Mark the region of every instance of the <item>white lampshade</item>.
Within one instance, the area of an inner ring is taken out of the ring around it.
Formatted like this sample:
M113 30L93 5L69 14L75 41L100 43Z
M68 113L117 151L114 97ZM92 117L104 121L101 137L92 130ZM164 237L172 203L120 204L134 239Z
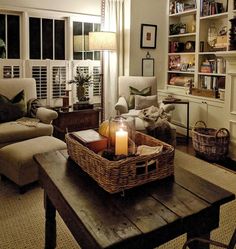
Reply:
M89 50L101 51L108 50L116 50L116 33L114 32L89 32Z

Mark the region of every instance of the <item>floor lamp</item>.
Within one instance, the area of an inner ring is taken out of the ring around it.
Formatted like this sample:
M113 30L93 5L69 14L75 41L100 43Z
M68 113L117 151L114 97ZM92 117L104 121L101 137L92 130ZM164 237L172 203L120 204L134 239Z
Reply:
M103 122L104 118L104 90L103 71L103 55L104 51L112 51L116 50L116 33L114 32L108 32L103 31L99 32L89 32L89 50L92 51L102 51L100 59L101 61L101 76L100 74L101 80L101 106L102 110L101 115L101 119Z

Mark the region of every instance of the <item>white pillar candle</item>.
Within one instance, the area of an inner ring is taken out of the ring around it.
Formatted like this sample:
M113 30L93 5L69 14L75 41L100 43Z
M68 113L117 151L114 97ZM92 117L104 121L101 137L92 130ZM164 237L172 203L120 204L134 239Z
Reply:
M116 131L115 140L115 155L128 155L128 132L121 129L118 131Z

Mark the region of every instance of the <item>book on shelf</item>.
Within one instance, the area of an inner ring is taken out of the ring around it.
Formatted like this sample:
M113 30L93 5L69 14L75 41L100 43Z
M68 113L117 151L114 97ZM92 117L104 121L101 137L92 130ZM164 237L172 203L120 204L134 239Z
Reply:
M200 5L200 13L202 17L205 16L213 15L222 13L226 11L227 11L228 0L225 9L223 3L215 1L216 0L201 0Z

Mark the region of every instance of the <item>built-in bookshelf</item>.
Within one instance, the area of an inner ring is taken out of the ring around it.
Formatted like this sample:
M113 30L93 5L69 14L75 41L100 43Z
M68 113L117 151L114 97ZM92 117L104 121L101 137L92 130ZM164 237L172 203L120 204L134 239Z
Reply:
M226 80L226 61L219 55L230 50L236 49L236 41L232 41L236 35L236 22L234 18L236 15L236 0L169 0L169 7L168 30L169 30L168 39L169 46L168 51L167 80L167 88L171 88L176 86L181 87L185 93L187 88L191 85L192 89L198 89L198 95L203 90L205 95L206 90L210 92L208 96L214 98L219 98L218 92L225 89Z

